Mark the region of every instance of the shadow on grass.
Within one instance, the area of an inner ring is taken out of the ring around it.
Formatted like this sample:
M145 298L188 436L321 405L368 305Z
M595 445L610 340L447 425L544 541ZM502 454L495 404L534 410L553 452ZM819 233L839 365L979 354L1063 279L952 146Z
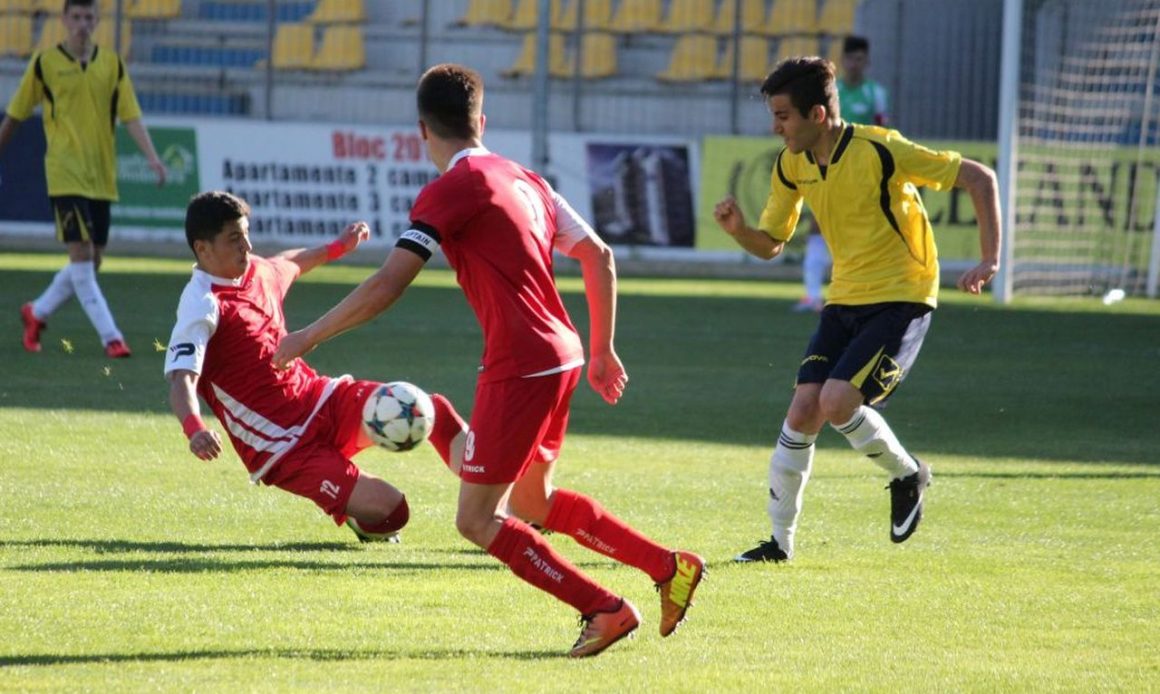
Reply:
M335 571L348 572L354 569L389 570L396 573L411 573L425 571L466 570L499 571L508 568L499 562L483 563L450 563L400 562L335 563L312 561L278 560L238 561L191 557L162 560L127 560L81 561L18 565L7 567L6 571L19 572L69 573L82 572L112 572L189 574L202 573L227 573L276 569L289 569L311 572Z
M553 650L503 651L473 650L469 649L350 651L334 649L285 649L263 650L252 649L248 650L201 650L160 653L37 654L0 656L0 667L17 666L48 666L77 664L175 662L208 660L275 659L329 661L404 660L455 660L459 659L546 660L566 657L566 653Z
M300 543L242 544L209 544L174 542L170 541L156 542L125 540L93 539L37 539L39 540L0 541L0 547L63 547L87 549L102 553L150 552L163 553L204 552L349 552L360 551L361 545L330 542Z
M1103 473L1099 472L1053 473L1013 473L991 472L947 473L934 473L935 478L952 478L1013 479L1042 480L1075 479L1085 480L1094 479L1114 480L1119 479L1160 479L1160 470L1155 471L1127 472L1117 472Z

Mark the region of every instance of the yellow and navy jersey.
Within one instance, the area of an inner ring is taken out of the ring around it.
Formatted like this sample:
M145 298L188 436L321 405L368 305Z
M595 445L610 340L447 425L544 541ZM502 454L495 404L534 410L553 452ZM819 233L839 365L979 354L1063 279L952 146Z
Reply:
M117 120L130 121L141 118L141 111L127 71L121 58L113 51L96 47L88 64L77 61L61 45L33 55L21 81L7 108L8 115L17 120L27 119L38 105L42 105L42 114L47 146L45 165L49 196L75 195L92 199L116 201L117 195L114 129Z
M778 154L772 171L770 193L757 227L778 241L789 241L798 222L803 201L808 204L831 251L833 264L829 303L855 305L895 301L917 302L936 307L939 269L931 226L917 188L924 185L940 191L952 187L958 175L962 155L952 151L934 151L906 140L899 132L881 127L846 124L827 165L820 167L810 152L794 154L785 149Z

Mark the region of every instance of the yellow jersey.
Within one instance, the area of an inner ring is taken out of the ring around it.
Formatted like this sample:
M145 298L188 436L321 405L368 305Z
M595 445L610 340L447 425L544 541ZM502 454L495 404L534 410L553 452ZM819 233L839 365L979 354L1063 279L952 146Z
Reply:
M116 160L114 131L117 120L130 121L141 118L141 111L127 71L121 59L114 51L95 48L91 59L86 65L74 58L61 45L33 55L20 83L7 108L8 115L17 120L27 120L37 105L43 105L42 116L47 145L45 165L49 196L73 195L99 200L117 201Z
M803 201L809 205L834 260L828 303L854 305L896 301L923 303L936 307L939 278L937 251L930 223L918 191L920 185L943 191L953 186L961 163L961 154L951 151L934 151L905 139L899 132L882 127L846 124L826 167L820 166L808 150L796 155L784 149L777 155L771 176L770 193L757 227L777 241L789 241L797 224Z

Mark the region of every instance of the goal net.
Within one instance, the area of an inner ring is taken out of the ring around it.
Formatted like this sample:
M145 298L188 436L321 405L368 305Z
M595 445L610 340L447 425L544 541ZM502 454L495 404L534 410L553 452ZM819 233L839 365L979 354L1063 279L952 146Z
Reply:
M1130 295L1148 292L1150 256L1160 250L1153 248L1160 152L1157 121L1160 116L1157 64L1160 53L1160 0L1022 0L1022 19L1015 114L1015 121L1014 227L1008 230L1011 245L1009 288L1017 294L1100 294L1119 289Z

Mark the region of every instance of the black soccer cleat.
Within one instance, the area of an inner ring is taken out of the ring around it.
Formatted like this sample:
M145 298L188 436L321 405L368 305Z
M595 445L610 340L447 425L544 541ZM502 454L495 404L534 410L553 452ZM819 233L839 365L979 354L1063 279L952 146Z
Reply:
M931 468L915 458L919 470L908 477L892 480L888 486L891 494L891 540L895 543L901 543L907 540L917 528L922 517L922 508L924 492L931 482Z
M781 549L775 538L772 535L769 540L760 542L757 546L738 555L734 559L735 562L745 563L752 562L781 562L788 561L789 557L785 551Z

